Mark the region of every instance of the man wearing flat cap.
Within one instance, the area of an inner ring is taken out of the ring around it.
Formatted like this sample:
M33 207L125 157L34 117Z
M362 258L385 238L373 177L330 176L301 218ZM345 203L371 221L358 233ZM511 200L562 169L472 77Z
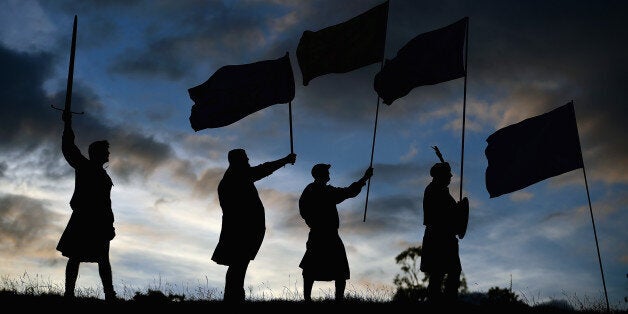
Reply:
M308 184L303 191L299 200L299 206L300 214L310 229L306 246L306 251L299 265L302 270L304 285L304 301L311 301L311 293L314 281L335 281L335 301L343 301L346 282L350 277L349 265L344 245L338 233L339 223L339 217L336 205L347 199L357 196L373 173L373 168L369 167L361 178L346 187L337 187L327 184L330 179L329 170L330 164L315 164L311 170L314 181Z

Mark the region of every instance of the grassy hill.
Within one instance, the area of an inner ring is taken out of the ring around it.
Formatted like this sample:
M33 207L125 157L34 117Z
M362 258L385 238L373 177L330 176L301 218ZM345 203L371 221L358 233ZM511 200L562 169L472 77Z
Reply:
M422 302L398 301L367 301L359 299L347 299L343 302L327 299L319 300L308 303L301 301L275 300L248 300L242 303L235 304L225 303L220 300L186 300L184 296L166 295L158 291L150 291L146 293L138 293L131 299L120 299L114 302L108 302L100 298L92 297L79 297L69 301L59 294L22 294L12 291L2 290L0 294L0 303L6 308L20 311L39 310L52 311L73 311L127 313L171 312L182 313L208 312L221 313L225 311L248 311L268 313L297 313L331 311L345 311L349 313L380 313L389 314L409 311L426 314L433 313L466 313L470 314L481 313L554 313L559 314L582 313L605 313L607 309L583 309L577 310L570 306L558 303L554 304L550 303L530 306L520 302L480 302L463 298L455 304L445 304L435 305ZM626 310L612 310L611 313L628 313Z

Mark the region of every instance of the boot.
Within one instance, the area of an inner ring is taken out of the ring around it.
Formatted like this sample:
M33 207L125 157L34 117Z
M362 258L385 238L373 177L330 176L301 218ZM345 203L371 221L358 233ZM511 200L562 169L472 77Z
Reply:
M105 301L108 303L114 303L119 301L119 299L116 295L116 293L112 288L105 290Z
M64 298L68 300L72 300L75 299L75 294L74 290L75 286L73 283L66 281L65 286Z

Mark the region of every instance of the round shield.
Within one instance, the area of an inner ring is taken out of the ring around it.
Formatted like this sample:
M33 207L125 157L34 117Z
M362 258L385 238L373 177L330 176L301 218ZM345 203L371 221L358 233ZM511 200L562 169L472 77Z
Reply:
M463 239L466 233L468 224L469 212L469 203L467 198L465 196L458 204L458 223L457 234L459 239Z

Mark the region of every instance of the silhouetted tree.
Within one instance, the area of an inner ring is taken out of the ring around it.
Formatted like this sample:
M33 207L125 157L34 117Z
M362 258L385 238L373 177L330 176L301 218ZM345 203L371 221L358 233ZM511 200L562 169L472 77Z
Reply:
M419 260L422 254L422 246L420 246L410 247L403 251L395 257L395 262L401 266L402 274L396 274L393 282L397 289L392 299L396 301L425 301L427 297L427 283L430 277L419 270ZM459 293L467 293L468 289L466 279L463 272L461 278L461 283L459 289ZM423 274L423 278L419 278L419 274Z
M488 289L487 295L489 303L494 304L509 304L522 302L517 298L519 297L514 293L513 293L511 289L501 288L495 286Z

